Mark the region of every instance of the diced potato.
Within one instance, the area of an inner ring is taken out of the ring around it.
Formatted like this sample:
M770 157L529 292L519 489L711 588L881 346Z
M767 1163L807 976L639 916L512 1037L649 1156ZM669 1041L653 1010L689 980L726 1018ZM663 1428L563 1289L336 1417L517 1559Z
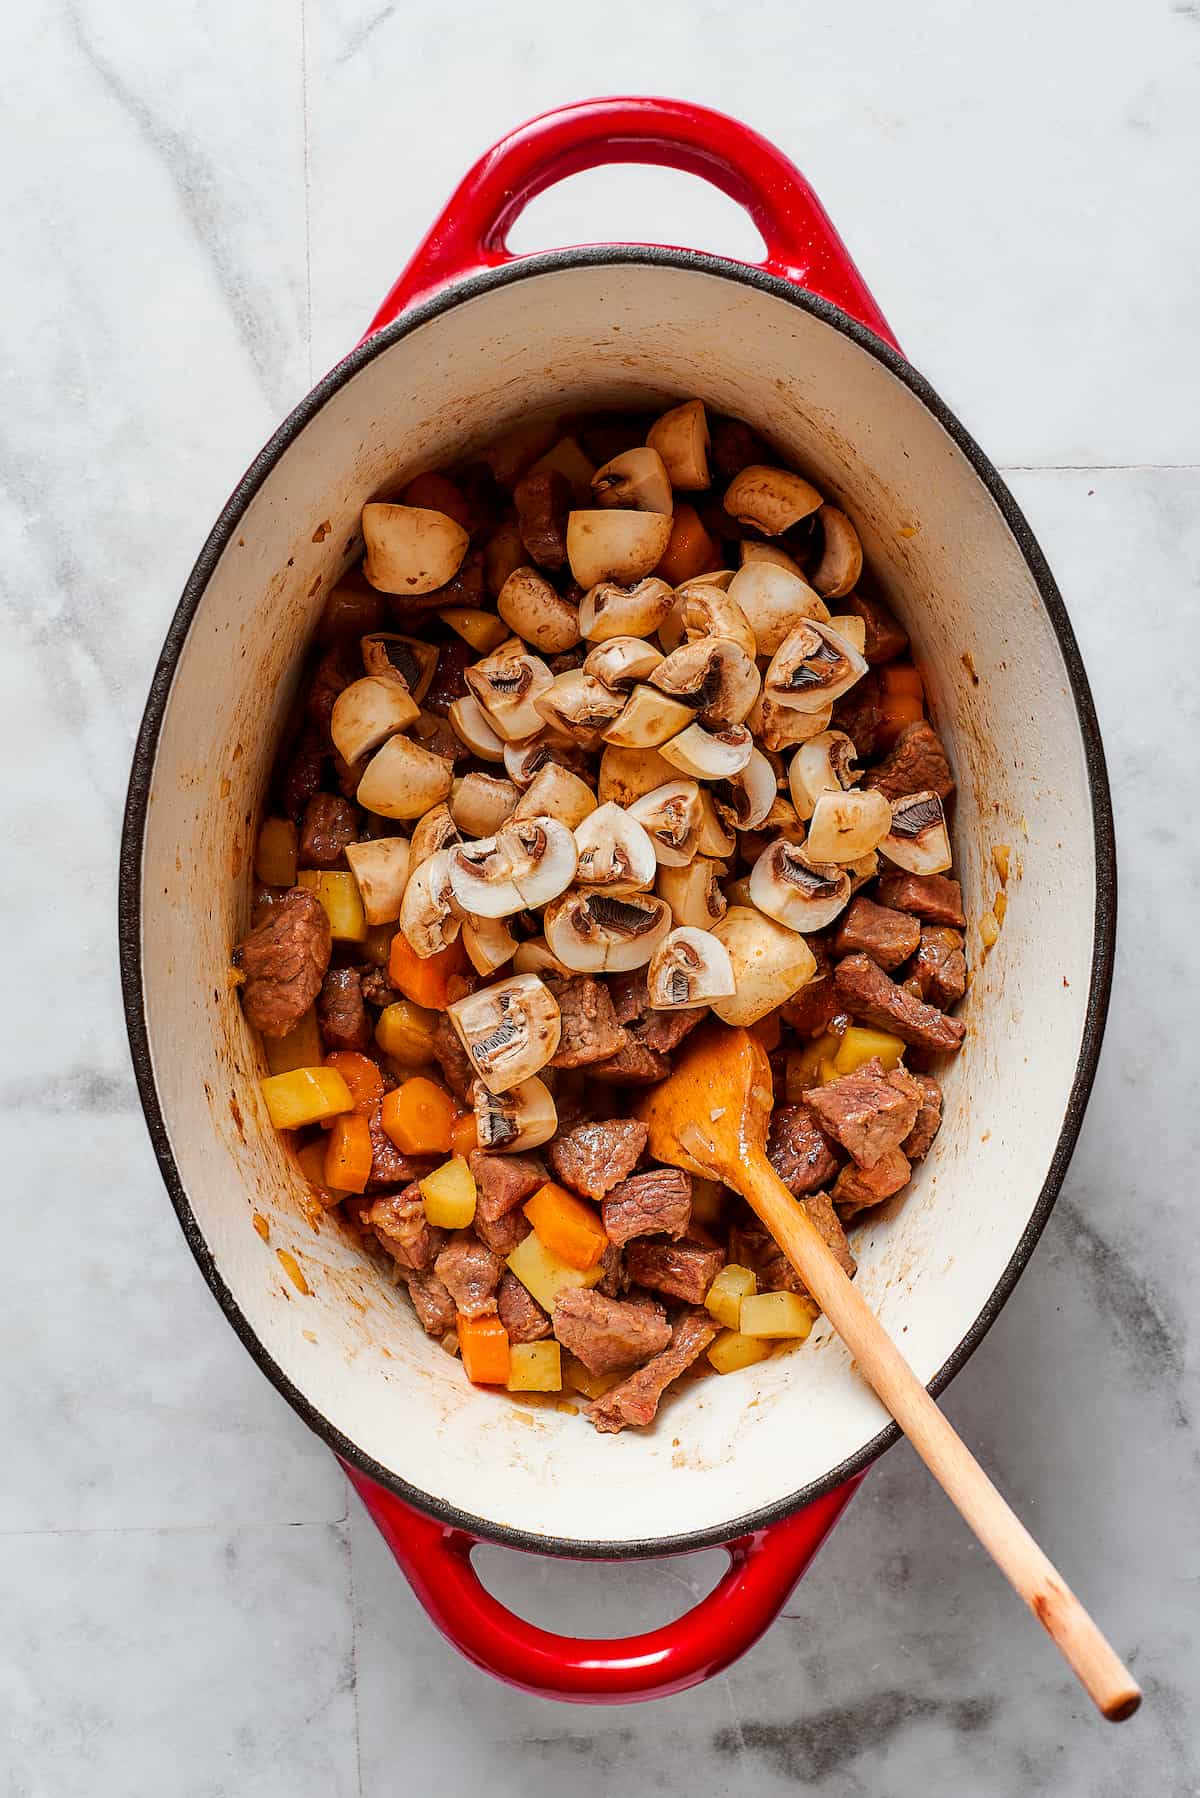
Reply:
M562 1388L560 1346L556 1340L544 1340L536 1342L510 1345L510 1369L506 1388L511 1391L557 1392Z
M468 1164L463 1158L457 1156L443 1164L419 1182L426 1216L429 1224L452 1230L467 1228L473 1222L476 1208L476 1182Z
M480 655L485 655L494 649L511 634L507 625L494 613L466 607L451 607L443 610L438 614L441 620L448 625Z
M733 1329L725 1332L714 1342L707 1352L707 1358L715 1370L720 1374L732 1373L769 1357L773 1352L769 1342L760 1337L752 1337Z
M802 1340L808 1336L818 1312L811 1302L793 1292L773 1291L742 1299L739 1326L742 1335L759 1338L796 1338Z
M271 817L263 822L259 835L254 862L256 877L267 885L290 887L296 884L298 836L297 826L290 819Z
M903 1056L905 1045L902 1039L880 1030L852 1025L847 1027L833 1058L833 1064L839 1076L852 1073L874 1057L878 1057L886 1071L896 1068Z
M367 934L367 922L357 884L352 873L344 871L301 870L297 878L297 885L313 890L327 914L334 940L361 943L365 941Z
M406 1068L422 1067L433 1061L433 1022L435 1014L406 999L401 999L383 1009L376 1025L376 1041L384 1053Z
M788 1052L785 1062L785 1086L787 1103L792 1104L801 1103L804 1090L826 1083L837 1075L831 1073L827 1078L823 1071L823 1065L832 1068L841 1040L831 1032L812 1040L803 1050Z
M366 960L378 967L386 967L389 961L392 939L395 933L395 925L389 924L369 926L363 945L363 952Z
M279 1129L300 1128L353 1109L353 1100L344 1078L337 1069L325 1066L310 1066L263 1078L261 1088L271 1122Z
M756 1273L746 1267L731 1263L722 1268L715 1277L704 1300L705 1306L716 1320L728 1329L735 1331L739 1328L741 1303L744 1299L757 1291Z
M316 1066L323 1060L325 1052L314 1009L310 1009L284 1037L262 1039L267 1065L272 1075L278 1075L300 1068Z
M711 1227L719 1222L724 1204L725 1187L718 1181L694 1177L692 1184L692 1205L691 1216L694 1221Z
M534 1231L530 1232L507 1258L507 1265L547 1314L552 1311L555 1298L563 1289L595 1286L604 1275L601 1263L586 1271L576 1269L550 1252Z
M625 1376L620 1370L602 1374L594 1374L573 1355L568 1352L561 1356L562 1379L565 1387L593 1400L602 1396L620 1382Z

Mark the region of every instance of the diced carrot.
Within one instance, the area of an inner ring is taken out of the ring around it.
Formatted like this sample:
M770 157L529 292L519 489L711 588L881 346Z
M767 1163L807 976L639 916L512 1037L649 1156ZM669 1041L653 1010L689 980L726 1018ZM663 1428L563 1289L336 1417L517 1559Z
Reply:
M334 1192L328 1187L325 1174L326 1138L322 1137L307 1144L296 1153L296 1159L305 1178L317 1188L323 1204L328 1206L336 1203L341 1195Z
M445 1089L426 1077L415 1076L387 1094L383 1102L381 1118L383 1130L402 1153L411 1155L448 1154L451 1150L451 1130L457 1114L456 1104Z
M749 1026L750 1033L757 1038L765 1050L770 1052L778 1048L781 1038L781 1022L780 1013L777 1008Z
M456 1118L451 1126L450 1137L451 1152L455 1155L465 1158L479 1147L476 1116L471 1112Z
M448 988L451 978L469 973L470 962L460 938L441 951L428 958L419 958L400 930L393 936L388 963L389 977L393 985L419 1006L434 1010L445 1010L450 998Z
M470 506L459 487L445 475L434 470L414 477L404 489L400 499L403 504L441 512L450 517L469 533L472 528L473 520Z
M877 732L877 745L884 750L891 747L900 733L908 724L921 720L924 716L924 707L921 698L903 694L884 694L880 708L881 722Z
M503 1325L495 1314L470 1319L460 1312L457 1316L457 1332L463 1366L469 1380L476 1384L507 1385L510 1368L509 1338Z
M695 508L683 501L675 507L670 538L666 549L653 573L673 587L702 573L716 570L720 565L717 555L717 546L705 528Z
M542 1243L569 1266L586 1272L598 1263L608 1246L608 1239L597 1213L580 1198L555 1182L547 1182L523 1205L525 1215Z
M922 677L916 667L911 664L902 662L889 665L880 672L884 692L890 695L905 695L910 697L923 698L924 692Z
M325 1056L326 1065L336 1068L342 1075L351 1094L356 1112L366 1113L384 1093L384 1080L378 1064L366 1055L350 1050L337 1050Z
M373 1153L369 1124L366 1117L356 1112L342 1115L335 1119L327 1140L324 1170L325 1184L338 1191L360 1193L364 1191L371 1172Z

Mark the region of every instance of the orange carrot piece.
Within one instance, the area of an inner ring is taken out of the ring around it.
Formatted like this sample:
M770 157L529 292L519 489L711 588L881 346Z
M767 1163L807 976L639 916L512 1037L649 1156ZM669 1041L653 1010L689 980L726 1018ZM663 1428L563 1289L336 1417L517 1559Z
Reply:
M675 506L671 533L666 550L654 571L655 575L674 586L705 572L713 571L720 567L716 545L704 526L695 508L685 501Z
M356 1112L367 1113L384 1093L384 1080L378 1064L368 1056L351 1050L338 1050L326 1056L326 1065L336 1068L342 1075L351 1094Z
M458 1112L454 1101L445 1089L424 1076L414 1076L384 1097L381 1115L382 1128L398 1150L409 1155L449 1154L451 1149L451 1130Z
M904 695L921 699L924 694L923 679L916 667L910 663L894 663L881 670L882 683L885 693L896 696Z
M596 1211L571 1192L554 1182L547 1182L522 1207L529 1222L546 1249L574 1268L584 1272L596 1265L610 1244Z
M510 1347L507 1332L497 1316L493 1315L471 1318L458 1313L456 1327L464 1370L471 1383L502 1386L507 1384L510 1368Z
M360 1193L364 1191L371 1172L373 1153L369 1124L365 1116L354 1112L336 1117L327 1141L324 1168L325 1184L340 1192Z
M890 748L907 724L918 721L924 717L924 708L921 700L913 696L902 694L893 695L885 694L881 706L881 723L877 732L877 745L885 749Z
M479 1147L477 1125L475 1115L471 1112L456 1118L451 1126L451 1152L456 1156L465 1158Z
M296 1160L303 1174L308 1181L325 1192L327 1188L325 1173L325 1162L327 1143L326 1138L318 1138L296 1152ZM332 1197L326 1202L337 1202Z
M465 530L471 532L473 520L469 504L459 487L445 475L434 470L414 477L404 488L401 498L403 504L441 512L450 517Z
M414 1003L427 1009L445 1010L451 998L449 984L452 979L469 972L470 962L460 938L443 950L428 958L419 958L402 933L398 930L393 937L388 962L388 970L390 981Z

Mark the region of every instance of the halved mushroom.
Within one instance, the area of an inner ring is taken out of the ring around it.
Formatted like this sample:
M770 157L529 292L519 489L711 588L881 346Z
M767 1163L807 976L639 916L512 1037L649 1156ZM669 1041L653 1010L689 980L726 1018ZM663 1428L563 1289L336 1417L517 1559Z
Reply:
M653 748L664 744L685 730L694 714L688 706L667 696L651 685L641 684L635 686L619 716L601 733L605 742L628 748Z
M792 840L799 842L804 840L804 830L795 808L790 800L777 793L768 813L759 828L761 832L772 834L786 834Z
M591 488L600 507L625 507L641 511L671 515L674 505L671 480L662 457L655 448L646 446L627 450L604 464L592 477Z
M598 807L595 794L583 779L558 763L549 760L544 763L520 798L512 814L514 819L541 816L553 818L572 830Z
M480 1080L494 1094L504 1093L536 1074L556 1054L562 1030L559 1004L537 975L521 973L461 998L447 1006L447 1014Z
M540 723L568 737L582 749L594 748L598 745L602 731L616 719L624 708L624 695L614 692L580 668L552 677L550 688L539 696L537 707Z
M380 591L404 595L423 595L442 587L455 576L465 557L470 541L468 532L444 513L427 508L371 502L362 508L362 532L367 554L363 570L367 580Z
M453 779L452 766L449 761L426 750L402 734L390 738L376 753L367 766L357 787L356 799L365 809L394 819L418 819L449 795Z
M715 999L732 996L735 988L732 964L726 946L708 930L689 926L675 927L653 955L647 969L648 1004L654 1010L687 1010L706 1005Z
M866 639L866 619L857 613L831 615L829 621L831 628L848 641L860 655L865 657Z
M795 627L775 652L764 679L764 693L777 703L808 713L817 713L847 691L867 672L867 662L847 641L822 622L810 617Z
M614 691L621 692L646 679L664 658L661 651L651 644L635 636L619 636L605 639L589 652L582 665L583 672Z
M698 854L686 867L663 867L659 869L654 884L655 892L669 904L674 926L709 930L725 914L727 901L719 883L726 871L724 863Z
M816 796L806 841L806 850L814 862L845 864L855 861L881 845L893 826L892 809L884 795L873 789L853 788L847 791L826 791Z
M675 598L670 610L660 624L657 632L659 643L663 652L668 655L674 652L685 639L682 602Z
M462 919L461 940L474 970L485 978L512 959L519 944L502 919L491 919L475 916Z
M862 775L855 765L858 752L852 739L842 730L825 730L801 746L791 760L788 772L789 790L798 815L802 820L811 817L814 804L821 793L843 791L856 784Z
M546 654L558 654L572 647L580 638L578 609L559 593L545 576L533 567L521 566L510 574L496 600L498 614L517 635Z
M510 653L506 644L492 655L464 670L464 680L498 734L507 741L518 742L534 735L543 727L544 720L535 703L552 689L555 677L542 659L527 653Z
M661 745L663 757L684 773L697 779L720 779L732 777L745 767L754 749L753 736L744 724L735 724L710 733L700 724L691 724L671 740Z
M829 617L828 609L820 596L799 576L769 562L752 561L736 573L729 589L729 600L738 604L754 634L757 655L773 656L790 632L804 619L815 617L826 623Z
M348 762L354 763L375 750L392 735L409 727L419 717L419 708L402 679L389 676L365 676L353 682L337 695L330 717L330 731L336 751Z
M744 767L738 772L719 783L713 790L713 797L719 813L737 830L752 831L760 827L768 815L778 791L777 775L766 755L754 748Z
M553 1137L559 1125L554 1100L544 1082L535 1075L502 1095L492 1094L482 1081L473 1082L471 1093L479 1148L490 1153L515 1153L541 1146Z
M656 577L647 577L626 585L607 577L591 585L579 607L579 633L589 641L599 643L618 637L645 638L658 629L674 604L674 593L667 583Z
M731 591L698 580L685 583L676 591L685 635L689 642L704 638L726 638L737 643L752 661L759 652L755 631L749 618Z
M712 1009L722 1021L735 1026L747 1026L759 1021L796 993L816 973L816 959L802 936L751 906L733 905L712 931L729 953L736 986L731 996L714 1000Z
M461 832L472 838L493 835L513 812L520 798L520 791L513 782L477 771L472 771L453 783L449 805L451 816Z
M614 745L606 746L601 757L598 780L598 797L602 806L610 800L627 807L644 794L676 777L677 771L656 749L627 749Z
M522 790L528 787L542 767L551 762L561 765L578 774L591 773L585 750L578 741L547 725L541 732L519 744L506 745L502 754L506 773Z
M700 821L697 832L697 851L699 855L720 859L733 853L737 845L735 833L720 816L711 793L707 788L701 787L699 791L700 809Z
M402 899L411 869L411 845L404 837L390 836L347 845L345 854L359 891L367 923L371 926L395 922L399 918Z
M750 892L753 903L765 914L792 930L809 933L823 929L835 919L848 903L851 893L851 878L841 866L813 861L805 847L781 838L767 847L757 859L750 874Z
M880 858L877 851L871 851L865 856L846 866L846 872L850 875L852 892L855 892L868 881L876 877L880 870Z
M574 972L623 972L645 965L671 929L671 911L665 902L649 894L617 894L593 890L574 890L547 907L544 917L546 941L551 951Z
M701 815L698 787L693 780L673 779L636 800L629 808L629 815L644 827L653 844L656 857L660 865L677 867L686 865L696 854Z
M744 567L752 562L761 561L783 568L803 579L803 571L799 563L786 551L774 544L760 542L752 539L743 539L739 545L740 565Z
M776 753L805 742L825 731L831 723L833 708L831 701L815 713L800 712L792 706L778 703L764 691L746 721L754 736L769 752Z
M448 947L458 937L461 924L449 878L449 860L454 851L441 848L411 871L403 896L399 919L400 929L416 955L427 959Z
M509 846L498 834L475 842L457 844L445 852L448 856L448 878L457 906L463 913L490 919L508 917L524 909L524 902L512 878Z
M559 472L567 481L571 489L573 504L586 505L591 497L591 481L596 467L572 436L562 438L534 462L527 472L531 473L548 472Z
M723 638L702 638L683 645L666 657L650 677L651 684L692 708L699 723L713 730L744 721L760 691L760 677L754 662L736 642Z
M496 835L509 857L509 878L519 894L524 908L538 907L557 897L571 885L576 872L577 854L573 833L566 823L546 815L511 818Z
M654 845L642 824L620 805L609 802L600 806L574 827L578 860L575 880L579 886L621 893L647 889L654 885L657 863Z
M506 745L491 726L486 714L473 695L467 694L450 702L447 715L452 728L462 743L479 759L492 762L501 762L504 758Z
M512 958L514 972L543 974L547 972L563 977L568 977L574 972L558 959L549 948L544 937L540 936L528 939L517 946Z
M909 872L919 875L942 873L952 866L952 858L942 799L933 791L923 791L894 800L890 806L891 818L889 831L877 846L890 861Z
M631 585L649 575L664 554L671 534L671 516L667 513L612 508L591 510L572 510L567 521L567 553L572 575L582 588L590 589L605 581Z
M491 612L465 606L446 608L437 614L440 620L451 628L479 655L485 655L495 650L509 636L509 629L502 618Z
M484 564L485 582L489 593L495 598L513 571L526 563L529 558L516 522L506 522L497 527L488 539L484 551Z
M709 431L703 401L692 399L669 410L658 418L647 433L647 444L660 454L673 488L685 491L699 491L711 485L708 464Z
M400 675L418 706L423 701L434 677L440 653L435 645L394 632L375 632L360 638L360 649L366 673L370 675Z
M742 524L754 526L769 536L777 536L817 510L823 502L820 493L800 476L785 470L761 465L750 465L735 475L725 493L723 502L725 510Z
M461 842L461 835L451 816L447 805L441 802L423 815L413 828L410 840L411 866L412 870L438 850L456 845Z
M826 502L819 507L816 516L822 535L822 549L820 558L812 574L812 584L825 598L837 598L851 593L862 572L863 554L856 528L843 511Z

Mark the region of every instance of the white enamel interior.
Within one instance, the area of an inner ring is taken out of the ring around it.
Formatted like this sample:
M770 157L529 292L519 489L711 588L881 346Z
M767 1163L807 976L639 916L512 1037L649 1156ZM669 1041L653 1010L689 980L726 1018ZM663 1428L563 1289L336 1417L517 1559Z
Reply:
M336 392L291 443L257 493L207 586L178 664L159 741L145 838L143 964L155 1077L175 1159L199 1228L223 1280L266 1352L315 1409L366 1455L417 1489L490 1523L570 1540L620 1543L716 1529L819 1479L869 1442L886 1418L823 1324L798 1354L688 1389L649 1431L600 1438L582 1419L472 1391L457 1365L422 1334L406 1301L326 1223L307 1223L296 1177L259 1104L260 1052L228 981L228 951L248 918L247 857L276 740L323 596L352 551L361 504L399 476L442 462L536 409L702 396L717 410L749 418L858 522L870 559L911 633L960 782L954 840L971 922L967 1047L946 1074L947 1121L905 1201L855 1233L861 1286L924 1379L934 1374L973 1325L1026 1229L1055 1150L1079 1053L1093 947L1094 867L1090 794L1080 733L1060 650L1017 542L966 458L911 391L849 338L781 298L696 268L643 264L552 269L460 302L392 345ZM981 962L977 924L995 892L991 848L1013 845L1008 915L996 952ZM301 1297L276 1256L293 1250L313 1291ZM254 1230L254 1212L270 1221L269 1245Z

